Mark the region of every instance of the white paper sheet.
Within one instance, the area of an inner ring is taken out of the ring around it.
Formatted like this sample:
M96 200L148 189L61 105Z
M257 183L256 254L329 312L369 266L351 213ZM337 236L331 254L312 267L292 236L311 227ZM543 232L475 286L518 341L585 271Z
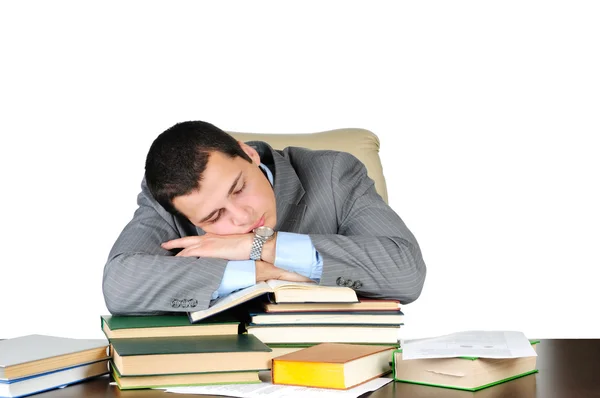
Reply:
M244 398L277 398L281 397L290 398L355 398L367 392L377 390L393 380L390 378L378 378L348 390L337 390L294 386L274 385L269 382L262 382L258 384L245 384L215 385L191 387L187 387L167 388L166 392L182 394L194 394L221 395Z
M538 356L529 341L522 332L508 331L466 331L438 337L422 339L401 341L402 355L403 360L430 358L447 358L464 356L469 357L494 358L512 358Z

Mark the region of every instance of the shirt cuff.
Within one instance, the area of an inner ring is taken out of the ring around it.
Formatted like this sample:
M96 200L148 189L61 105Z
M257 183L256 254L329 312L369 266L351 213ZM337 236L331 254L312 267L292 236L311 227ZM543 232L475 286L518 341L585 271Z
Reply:
M318 282L322 274L322 260L308 235L285 232L277 232L275 262L274 266L305 276Z
M228 262L219 288L213 293L212 298L213 300L220 297L226 296L235 291L244 288L254 285L256 282L256 269L255 260L232 261L234 260Z

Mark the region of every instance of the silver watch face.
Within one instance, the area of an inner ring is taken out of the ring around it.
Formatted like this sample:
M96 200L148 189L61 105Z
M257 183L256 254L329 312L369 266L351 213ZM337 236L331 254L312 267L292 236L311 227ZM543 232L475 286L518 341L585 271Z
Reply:
M273 236L274 232L272 228L264 226L260 226L262 227L255 228L253 231L256 235L262 238L267 239L268 239Z

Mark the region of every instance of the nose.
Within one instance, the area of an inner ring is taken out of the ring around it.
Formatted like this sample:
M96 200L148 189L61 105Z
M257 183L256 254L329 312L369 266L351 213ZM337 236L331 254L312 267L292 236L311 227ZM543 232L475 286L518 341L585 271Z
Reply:
M237 206L233 205L229 210L230 214L231 214L231 218L233 225L238 226L244 226L249 224L253 220L251 216L252 212L250 208L245 206Z

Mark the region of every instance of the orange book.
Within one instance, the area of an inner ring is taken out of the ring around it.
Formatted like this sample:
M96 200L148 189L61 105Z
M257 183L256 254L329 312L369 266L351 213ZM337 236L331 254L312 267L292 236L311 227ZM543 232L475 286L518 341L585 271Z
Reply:
M381 346L329 343L323 343L278 357L272 359L272 383L279 384L338 389L348 389L391 372L391 365L392 353L396 348L392 346Z

